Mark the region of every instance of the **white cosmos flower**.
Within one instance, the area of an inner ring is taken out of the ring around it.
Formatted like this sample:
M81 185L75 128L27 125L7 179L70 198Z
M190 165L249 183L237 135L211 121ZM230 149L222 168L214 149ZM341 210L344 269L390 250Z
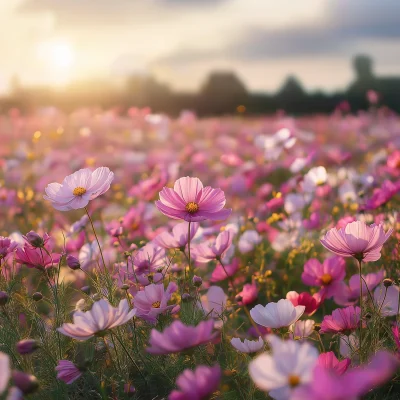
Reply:
M320 166L319 167L315 167L309 170L307 174L304 177L304 179L302 185L304 191L307 192L314 192L317 187L322 185L326 183L328 178L327 172L325 168L326 167Z
M290 340L284 341L273 335L268 335L267 338L272 350L272 354L263 353L249 363L249 372L252 379L259 388L268 392L273 399L280 400L289 400L294 388L310 382L312 378L312 373L318 358L318 352L313 346L306 342L301 342Z
M399 305L399 288L396 286L392 286L385 288L382 284L375 289L374 294L374 300L376 304L377 308L382 316L393 316L398 313Z
M86 312L76 311L73 316L73 323L65 323L59 328L57 330L64 335L79 340L87 340L100 333L102 334L108 330L126 323L136 315L136 308L131 310L126 299L121 300L118 307L114 307L108 303L105 299L101 299L93 304L92 309Z
M260 243L262 239L258 232L254 230L246 230L240 237L238 244L239 249L241 253L247 253L253 250L255 246L256 245Z
M300 320L290 326L290 330L293 334L294 337L303 338L305 338L311 335L314 330L315 323L314 320L308 319L309 320L300 321Z
M265 307L261 305L256 306L250 310L250 314L252 318L256 323L265 327L272 328L276 328L287 327L293 324L303 315L306 306L293 306L290 300L285 299L281 299L276 303L272 302L267 304Z
M254 341L250 340L244 339L243 343L240 338L232 338L231 341L232 346L239 351L243 353L254 353L260 350L264 347L264 342L263 340L260 336L259 339Z
M10 364L8 355L4 353L0 352L0 394L2 394L7 387L11 372L10 371Z
M306 201L304 196L300 194L291 193L286 196L285 195L284 207L285 211L289 214L292 214L302 210L306 204Z

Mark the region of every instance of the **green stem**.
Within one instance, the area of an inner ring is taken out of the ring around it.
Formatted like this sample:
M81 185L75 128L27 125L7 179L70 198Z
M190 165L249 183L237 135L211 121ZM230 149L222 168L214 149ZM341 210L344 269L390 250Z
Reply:
M362 267L362 263L361 259L358 259L359 267L360 288L360 297L359 301L360 305L360 317L359 338L359 347L360 361L361 363L363 358L362 355L362 335L363 315L363 286Z
M105 271L106 269L106 265L103 254L98 237L95 229L94 226L93 222L91 218L88 210L86 206L85 208L84 208L91 224L92 229L97 243L99 248L100 253L102 260L104 268Z

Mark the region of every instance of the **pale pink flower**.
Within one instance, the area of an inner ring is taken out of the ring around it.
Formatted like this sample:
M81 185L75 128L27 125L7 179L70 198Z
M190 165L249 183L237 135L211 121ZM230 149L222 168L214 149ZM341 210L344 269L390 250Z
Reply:
M342 333L347 334L351 331L355 330L359 327L360 321L361 311L359 307L350 306L342 309L337 309L332 312L332 315L326 315L323 320L321 324L321 328L320 333Z
M66 211L74 209L80 209L86 207L90 201L103 194L108 190L115 175L106 167L99 167L93 172L89 169L82 169L64 178L62 184L56 183L49 184L45 189L46 195L44 195L44 199L50 201L55 209L62 211Z
M177 248L181 249L185 249L188 243L188 222L184 222L178 224L174 226L171 233L167 232L163 232L154 238L154 242L158 245L164 248L169 249ZM199 227L199 223L191 223L190 230L190 239L192 240L196 234Z
M227 253L231 246L234 235L233 231L229 229L220 232L216 239L214 243L202 243L193 248L193 254L196 262L202 263L206 263L212 260L219 259L224 259Z
M344 257L348 257L352 256L365 262L378 260L381 256L381 251L383 244L388 240L394 229L390 229L385 233L382 225L378 225L373 224L369 226L361 221L356 221L347 224L345 228L338 229L334 228L329 230L321 241L322 245L334 253Z
M135 270L137 274L149 273L154 272L161 269L165 266L165 250L161 247L154 243L150 242L143 247L134 254L133 259L133 263Z
M92 309L86 312L76 311L73 316L73 323L65 323L59 328L57 330L64 335L71 337L78 340L86 340L98 335L104 335L106 331L126 323L134 317L136 313L136 309L129 310L129 305L126 299L120 301L119 306L116 308L111 305L105 299L101 299L93 304Z
M57 379L61 380L67 384L71 384L82 376L82 373L75 364L68 360L60 360L59 359L58 364L55 368L57 372Z
M231 341L231 345L237 350L243 353L254 353L260 350L264 347L264 343L263 339L259 336L258 340L250 340L244 339L243 341L239 338L232 338Z

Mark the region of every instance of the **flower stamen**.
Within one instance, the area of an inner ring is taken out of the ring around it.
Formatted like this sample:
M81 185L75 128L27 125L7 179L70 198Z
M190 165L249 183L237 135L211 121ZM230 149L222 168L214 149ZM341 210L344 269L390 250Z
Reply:
M155 301L157 302L152 303L152 307L155 308L160 308L161 304L160 301Z
M297 375L289 375L288 380L289 386L293 388L299 385L300 383L300 377Z
M86 193L86 189L82 187L76 187L73 191L73 195L76 196L81 196L85 194Z
M331 283L332 279L333 279L331 275L327 273L326 273L321 276L321 280L324 285L327 285Z
M185 208L188 213L192 214L196 213L199 209L199 205L195 202L190 202L186 204Z

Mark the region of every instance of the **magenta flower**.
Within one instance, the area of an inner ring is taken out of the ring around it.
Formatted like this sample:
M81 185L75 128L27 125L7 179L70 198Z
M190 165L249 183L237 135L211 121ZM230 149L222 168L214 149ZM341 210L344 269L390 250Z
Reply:
M216 220L225 220L231 213L231 209L223 209L226 202L224 192L220 189L214 189L208 186L204 188L202 183L198 178L184 177L177 180L174 185L174 189L164 187L160 194L160 200L156 202L156 206L162 213L171 218L176 219L182 219L189 222L199 222L207 219Z
M82 373L75 364L68 360L60 360L59 359L58 364L55 368L57 372L57 379L61 380L67 384L71 384L82 376Z
M398 173L400 169L400 151L395 151L388 157L387 161L387 165L389 168L391 170L396 173Z
M385 351L380 351L374 355L370 363L354 368L350 369L341 375L334 373L330 370L318 365L314 368L312 381L309 384L296 388L290 400L351 400L358 399L373 389L388 381L394 374L399 366L399 360L391 354Z
M188 243L188 222L184 222L178 224L174 226L171 233L167 232L163 232L154 238L154 242L160 246L167 249L179 248L184 250ZM199 227L199 223L191 223L190 230L190 238L193 239Z
M291 291L286 294L286 299L290 300L295 307L299 305L306 307L304 313L310 316L314 314L319 307L323 299L320 294L321 293L316 293L312 295L306 292L298 293L295 291Z
M136 313L136 309L130 310L126 299L120 301L119 306L115 308L108 301L101 299L93 304L92 309L86 312L76 311L73 316L73 323L65 323L59 328L57 330L64 335L79 340L86 340L91 338L94 336L101 336L111 329L126 323L134 317Z
M155 323L159 314L163 314L173 309L175 305L168 306L168 302L173 294L177 289L177 285L171 281L165 291L163 284L151 284L145 287L134 296L134 304L137 310L137 317L141 318L151 323Z
M252 283L248 283L244 285L242 291L238 293L236 297L239 299L237 304L244 305L248 305L252 303L257 299L258 295L258 289L256 284L253 280Z
M15 254L15 261L20 264L24 265L29 268L35 268L41 270L53 267L55 265L60 261L61 255L57 253L52 253L50 248L47 249L50 255L43 249L33 247L27 243L22 248L20 247L17 248Z
M382 226L373 224L369 226L360 221L356 221L347 224L345 228L339 229L333 228L329 230L321 241L323 246L334 253L344 257L348 257L352 256L365 262L378 260L381 256L381 251L383 244L388 240L394 229L389 229L386 234Z
M365 205L365 210L373 210L387 203L400 189L400 182L396 182L394 183L388 180L385 180L380 188L376 188L373 193L371 198L369 198Z
M331 352L321 353L318 358L317 365L326 369L333 372L338 375L343 375L346 371L350 365L351 361L349 358L346 358L341 361L338 360L335 355L334 352L330 351Z
M44 199L50 201L55 209L62 211L66 211L74 209L80 209L86 207L90 200L92 200L106 192L110 187L110 185L114 177L114 173L110 171L108 167L99 167L93 172L89 169L82 169L64 178L62 184L56 183L49 184L45 189L46 195L44 195Z
M208 399L213 392L217 390L221 377L221 370L218 364L217 366L211 367L200 365L194 371L187 369L182 372L177 378L176 383L179 389L171 392L168 399L171 400L201 400Z
M306 262L304 266L304 271L301 276L304 284L311 286L319 286L322 288L321 295L326 298L332 298L337 291L342 283L346 273L345 270L345 260L340 257L335 256L325 259L322 265L317 259L311 259Z
M212 260L219 259L223 259L230 248L232 244L234 233L230 228L219 233L214 243L202 243L193 248L193 255L196 261L200 263L206 263Z
M213 333L212 332L214 324L213 320L202 321L196 326L187 326L177 319L162 332L152 329L149 342L150 347L147 348L147 351L152 354L159 355L175 353L210 342L218 336L219 332Z
M0 264L3 259L4 259L18 247L18 243L14 241L7 237L0 236Z
M360 322L361 311L359 307L350 306L342 309L337 309L332 312L332 315L325 316L321 324L321 328L320 333L343 333L347 335L352 331L358 329Z
M222 280L228 279L228 278L233 276L239 268L239 260L238 258L234 258L230 264L226 265L224 265L224 268L219 264L216 266L211 275L210 281L214 283L215 282L224 281Z

